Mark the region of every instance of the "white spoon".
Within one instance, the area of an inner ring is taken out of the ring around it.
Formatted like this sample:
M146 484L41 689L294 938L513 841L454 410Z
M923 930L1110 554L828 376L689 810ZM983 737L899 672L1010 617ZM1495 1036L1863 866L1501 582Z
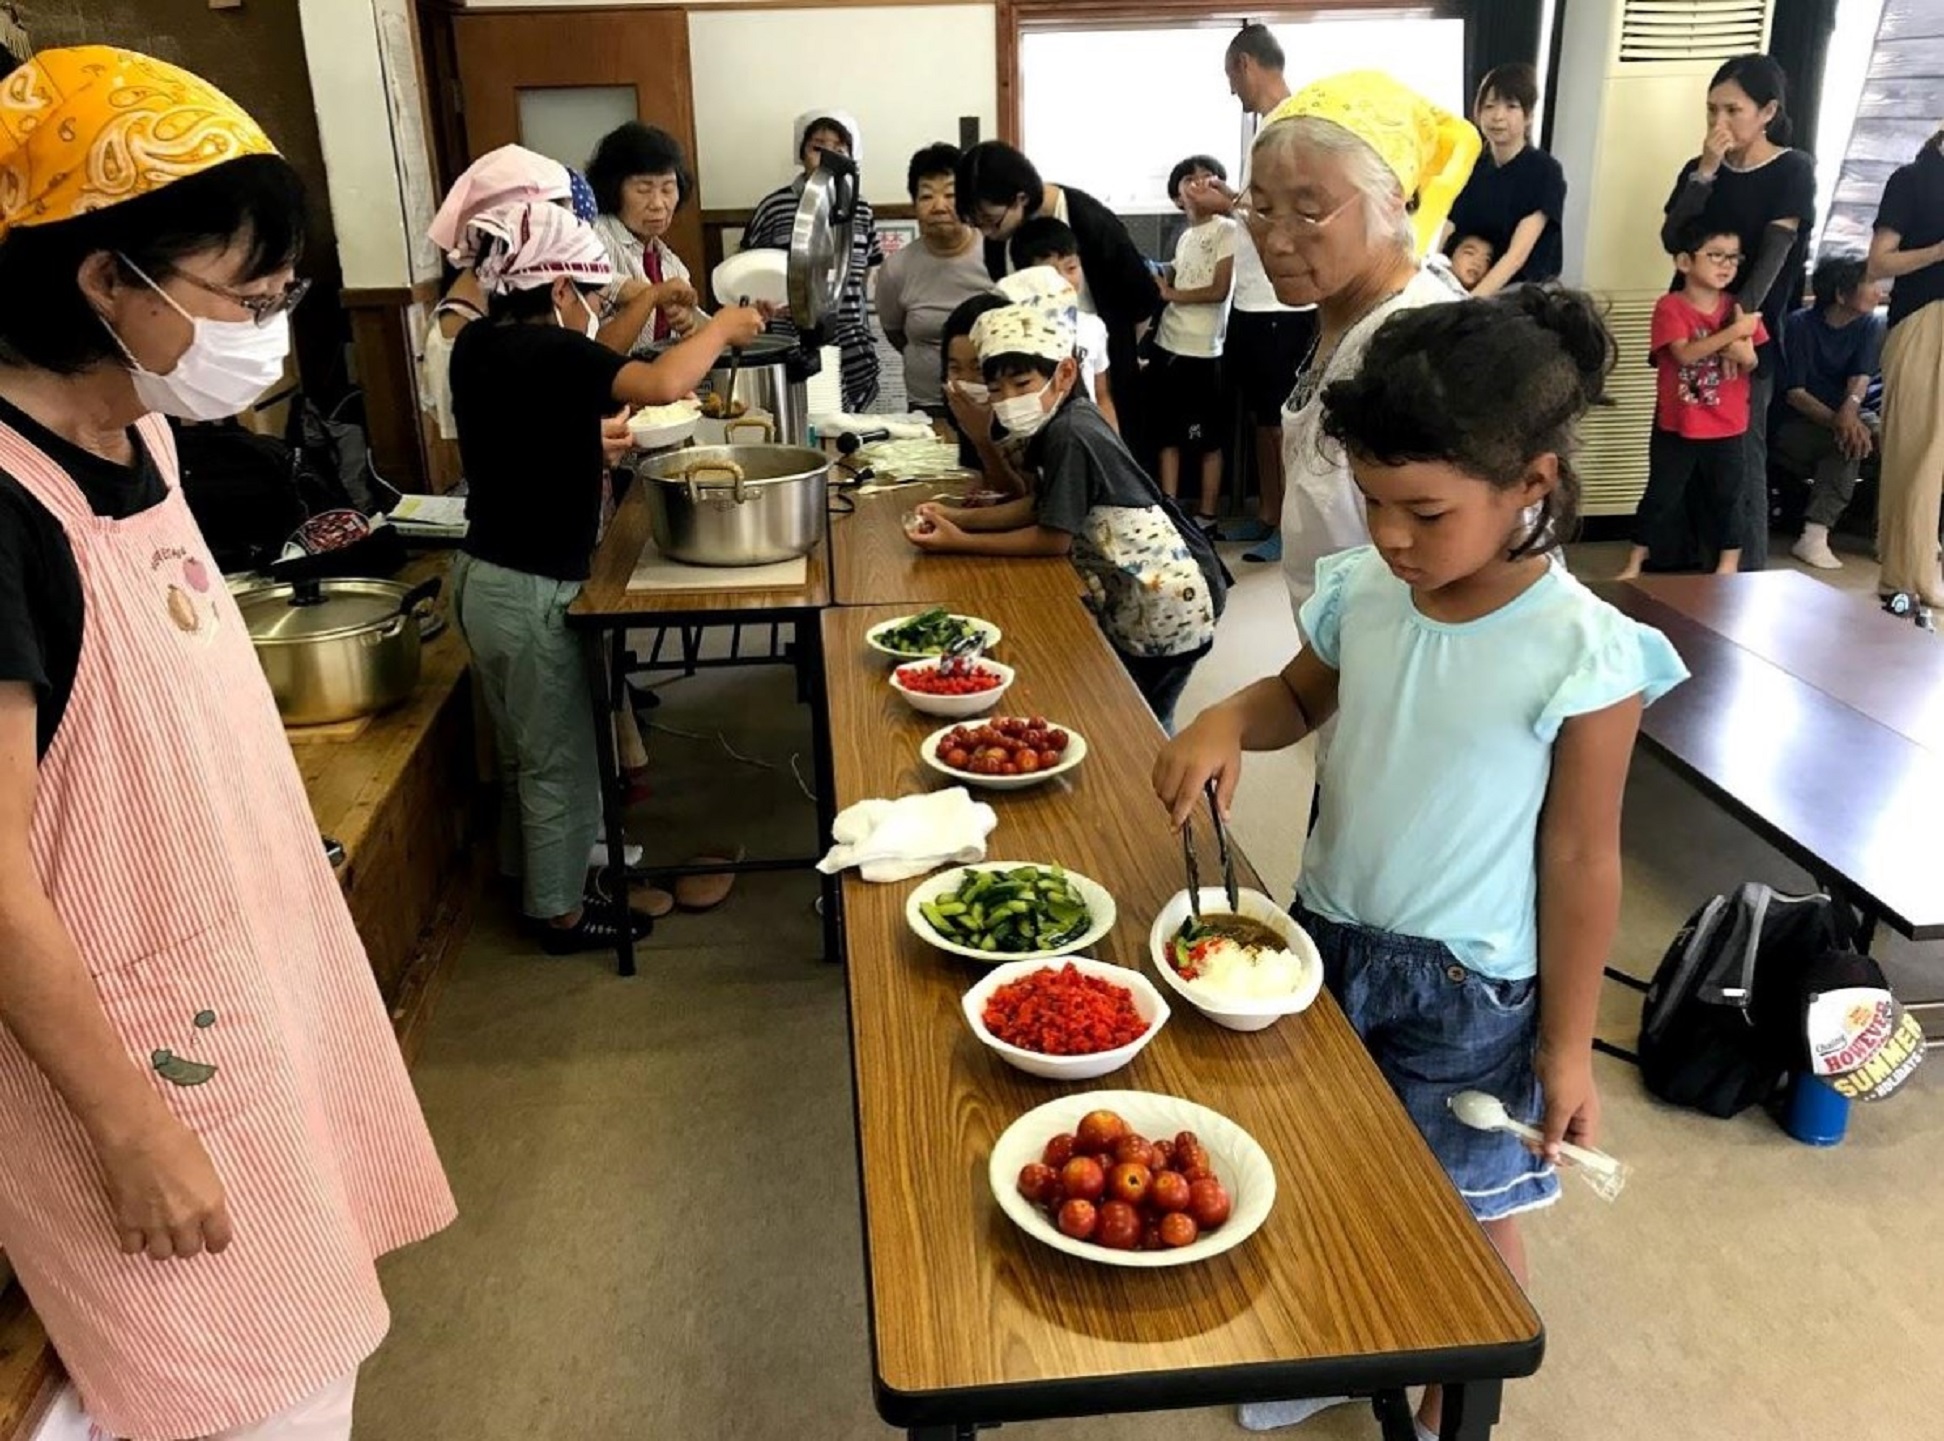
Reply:
M1541 1141L1543 1133L1537 1128L1512 1118L1499 1098L1480 1091L1466 1089L1447 1098L1447 1107L1461 1123L1479 1130L1503 1130L1533 1142ZM1615 1190L1624 1182L1628 1168L1613 1156L1597 1150L1562 1141L1558 1143L1560 1153L1587 1171L1589 1180L1596 1176Z

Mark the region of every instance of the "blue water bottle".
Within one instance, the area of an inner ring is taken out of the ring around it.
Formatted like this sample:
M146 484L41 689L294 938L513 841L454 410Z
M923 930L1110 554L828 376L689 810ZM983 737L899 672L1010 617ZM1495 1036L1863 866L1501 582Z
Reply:
M1783 1127L1791 1137L1805 1144L1824 1147L1838 1145L1845 1136L1851 1103L1825 1081L1809 1072L1797 1072L1793 1077L1784 1113Z

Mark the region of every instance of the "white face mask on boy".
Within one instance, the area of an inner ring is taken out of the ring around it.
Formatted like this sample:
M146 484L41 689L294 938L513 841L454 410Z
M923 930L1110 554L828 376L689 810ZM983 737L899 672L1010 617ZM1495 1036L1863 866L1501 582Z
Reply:
M1050 413L1042 404L1051 386L1050 380L1033 392L995 401L992 405L994 419L1006 432L1009 440L1023 441L1034 435L1045 425Z
M130 269L193 326L191 342L167 374L156 374L143 367L105 318L102 322L126 359L138 399L148 409L185 420L214 421L240 414L282 376L290 345L288 313L280 311L260 326L254 320L224 321L191 315L152 279L124 258Z

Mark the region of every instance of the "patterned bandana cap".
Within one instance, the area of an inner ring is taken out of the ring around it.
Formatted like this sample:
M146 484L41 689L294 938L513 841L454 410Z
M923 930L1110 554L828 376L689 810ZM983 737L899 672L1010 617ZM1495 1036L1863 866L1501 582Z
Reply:
M467 234L469 222L490 209L525 201L560 201L569 199L572 191L571 174L565 165L521 146L509 144L486 153L464 170L443 199L427 235L458 267L470 264L474 256Z
M0 80L0 236L10 228L56 223L156 191L173 182L245 156L278 154L258 124L227 95L185 70L138 53L101 45L44 50Z
M570 202L573 214L579 219L591 225L599 215L598 204L590 182L580 171L569 168Z
M1306 116L1331 121L1365 141L1395 175L1407 201L1417 198L1412 219L1418 254L1428 253L1482 150L1482 138L1469 122L1440 108L1382 71L1348 71L1311 83L1282 103L1266 118L1265 129L1284 119Z
M862 140L855 117L846 110L831 108L819 108L802 112L793 121L791 163L800 169L802 165L802 149L810 128L816 121L825 119L837 122L849 135L849 157L855 163L861 165Z
M971 338L982 363L1003 355L1022 354L1057 362L1071 357L1074 352L1076 333L1071 310L1033 302L1017 303L981 314L974 322Z
M562 276L582 285L607 285L617 278L607 251L595 231L573 214L553 203L527 201L500 206L470 220L466 238L477 258L474 267L477 278L488 294L501 294L547 286Z

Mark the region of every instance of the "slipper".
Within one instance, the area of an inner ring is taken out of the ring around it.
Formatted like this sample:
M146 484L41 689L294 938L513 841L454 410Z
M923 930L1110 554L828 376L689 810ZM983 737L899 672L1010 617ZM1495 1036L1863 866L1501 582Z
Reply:
M676 907L676 901L673 894L656 886L645 884L631 885L628 895L629 910L656 920L664 918L673 912Z
M737 876L731 871L679 877L674 884L675 903L684 911L699 912L711 910L721 905L731 893ZM745 859L745 849L737 845L733 855L705 854L693 858L686 864L695 865L714 863L733 864Z

